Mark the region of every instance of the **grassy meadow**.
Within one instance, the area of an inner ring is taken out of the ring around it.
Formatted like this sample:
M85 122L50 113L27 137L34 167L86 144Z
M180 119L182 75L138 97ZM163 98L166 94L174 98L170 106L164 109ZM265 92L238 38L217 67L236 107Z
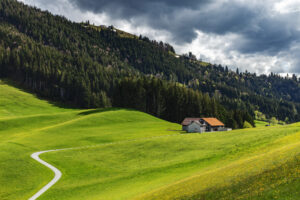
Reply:
M38 98L33 95L2 82L0 88L0 200L15 200L28 199L53 178L53 172L29 157L34 152L45 150L67 148L75 148L42 154L41 158L52 164L63 173L62 178L49 190L38 199L53 200L111 200L180 199L185 200L210 199L297 199L300 195L300 124L255 128L218 133L186 134L181 131L180 125L164 121L147 114L138 111L114 108L108 109L85 110L64 108Z
M269 123L264 121L257 120L253 121L255 122L255 126L258 127L264 127L268 125L269 125Z

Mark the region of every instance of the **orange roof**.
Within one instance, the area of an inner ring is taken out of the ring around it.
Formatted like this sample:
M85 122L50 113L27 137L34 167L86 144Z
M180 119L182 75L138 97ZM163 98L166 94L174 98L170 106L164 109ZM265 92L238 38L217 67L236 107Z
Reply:
M211 126L224 126L224 124L222 122L215 118L201 118Z

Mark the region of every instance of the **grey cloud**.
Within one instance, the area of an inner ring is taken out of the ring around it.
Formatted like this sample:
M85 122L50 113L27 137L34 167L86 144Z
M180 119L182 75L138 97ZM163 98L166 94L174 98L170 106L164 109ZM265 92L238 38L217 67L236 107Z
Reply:
M299 33L291 24L295 18L290 18L287 15L284 19L272 17L265 8L257 7L252 7L233 1L220 1L221 3L217 1L200 0L181 1L183 0L109 0L69 0L77 5L79 9L87 10L97 13L105 13L110 16L128 20L139 25L147 25L156 29L162 29L170 32L175 42L180 43L191 42L197 35L195 30L199 30L208 33L223 35L229 33L234 33L239 34L243 37L243 41L237 41L234 48L242 53L248 53L263 52L270 55L274 55L282 50L287 49L293 41L300 38Z
M299 42L297 47L289 52L289 60L292 60L293 61L292 68L288 70L288 72L293 73L295 73L299 75L300 78L300 42Z
M272 5L275 1L267 0L258 5L259 1L221 0L189 0L185 1L179 0L55 0L51 1L43 0L21 0L45 9L49 9L56 14L63 14L76 21L85 20L84 15L79 16L87 10L96 14L103 13L113 21L126 20L132 25L136 27L144 26L150 29L162 30L167 33L167 40L171 43L175 44L179 49L183 46L188 46L198 35L196 31L198 30L211 38L218 36L224 37L224 44L227 42L228 46L222 46L222 42L218 41L218 46L212 45L207 48L217 48L221 50L223 55L223 60L227 56L227 63L243 65L248 63L243 67L263 72L265 67L267 69L272 65L272 71L280 73L285 72L300 73L300 12L284 13L275 13L272 9ZM266 56L266 58L274 57L274 60L279 60L275 65L274 62L262 60L259 56ZM245 56L245 60L239 59L235 57L230 58L231 52L235 52L242 57ZM67 7L71 5L77 9L75 14ZM227 35L233 33L238 37L227 37ZM211 39L209 42L214 43ZM225 41L228 38L230 41Z
M96 12L100 12L107 11L115 13L115 11L122 11L118 13L126 17L130 17L138 15L142 15L147 13L154 12L156 8L160 11L171 11L174 9L184 9L182 8L197 9L201 5L209 2L209 0L191 0L187 1L173 0L138 0L140 1L134 0L109 0L111 1L103 0L69 0L77 4L80 8Z
M292 19L284 21L280 19L270 19L266 18L255 21L255 25L251 26L255 28L241 32L241 34L246 39L239 44L237 42L237 48L243 53L263 52L269 55L275 55L279 52L284 50L288 50L294 42L300 39L300 31L296 30L294 25L292 25Z
M209 4L209 0L192 0L188 1L170 0L138 0L140 1L132 0L113 0L109 1L105 0L69 0L74 3L78 6L79 10L80 9L97 13L104 13L108 15L113 18L125 19L129 21L138 25L148 25L153 28L166 30L172 33L175 41L179 42L191 42L196 36L194 29L195 23L199 20L195 13L203 7Z

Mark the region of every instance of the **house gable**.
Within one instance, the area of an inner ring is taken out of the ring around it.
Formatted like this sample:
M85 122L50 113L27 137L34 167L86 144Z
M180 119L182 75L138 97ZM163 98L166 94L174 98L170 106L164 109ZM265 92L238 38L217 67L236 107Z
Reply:
M200 121L201 118L186 118L182 121L181 125L186 126L187 126L193 122L194 121Z

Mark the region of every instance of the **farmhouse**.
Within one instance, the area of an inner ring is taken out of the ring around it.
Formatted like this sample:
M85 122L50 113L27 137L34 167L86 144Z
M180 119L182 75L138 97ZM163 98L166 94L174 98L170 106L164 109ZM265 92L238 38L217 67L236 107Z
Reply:
M182 126L182 130L192 133L195 132L203 133L204 132L225 131L228 131L232 129L228 128L225 128L225 126L222 122L215 118L185 118L181 124Z
M187 130L186 131L191 133L195 133L199 132L197 133L202 133L206 131L206 128L198 121L193 121L187 126Z

